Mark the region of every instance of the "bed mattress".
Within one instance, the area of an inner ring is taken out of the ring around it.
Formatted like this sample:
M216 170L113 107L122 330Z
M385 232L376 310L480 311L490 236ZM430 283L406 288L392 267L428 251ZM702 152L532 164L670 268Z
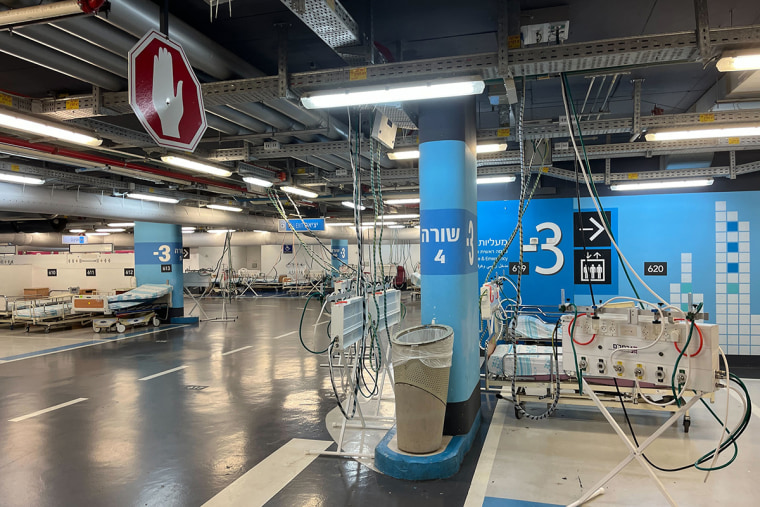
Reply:
M118 310L132 307L144 303L153 301L170 293L173 289L172 285L160 284L145 284L122 294L107 297L109 306L113 310Z
M71 303L63 303L59 304L21 308L16 308L15 317L28 319L37 318L51 318L62 317L71 313Z

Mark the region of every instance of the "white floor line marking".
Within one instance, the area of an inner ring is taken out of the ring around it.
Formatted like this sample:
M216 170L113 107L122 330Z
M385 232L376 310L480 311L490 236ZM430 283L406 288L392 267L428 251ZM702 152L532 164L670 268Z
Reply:
M169 328L155 328L152 330L137 334L110 339L97 338L95 342L82 345L78 347L74 347L63 350L54 351L26 357L3 361L0 361L3 364L18 361L26 360L41 357L48 355L72 351L88 347L126 340L163 331L169 331L190 326L185 324L183 325L179 325Z
M463 507L482 507L486 493L498 448L499 442L501 437L509 403L499 400L496 405L490 426L484 443L481 452L465 502Z
M297 331L291 331L291 332L280 335L273 338L275 340L286 337L297 333Z
M79 398L57 405L22 416L9 420L9 422L18 422L38 416L43 414L49 412L84 401L85 401L89 398Z
M252 348L252 346L250 345L248 346L240 347L240 348L228 351L221 354L223 356L225 356L231 354L247 349Z
M140 381L145 381L171 373L187 368L187 366L181 366L175 368L164 371L148 376L138 379Z
M751 402L751 405L752 415L756 416L760 418L760 407L759 407L753 402ZM741 398L738 394L733 391L729 391L731 396L735 398L736 400L741 402Z
M307 455L306 451L327 449L333 442L327 441L300 439L292 439L287 443L244 474L208 501L201 507L251 507L262 506L278 493L311 463L318 455Z

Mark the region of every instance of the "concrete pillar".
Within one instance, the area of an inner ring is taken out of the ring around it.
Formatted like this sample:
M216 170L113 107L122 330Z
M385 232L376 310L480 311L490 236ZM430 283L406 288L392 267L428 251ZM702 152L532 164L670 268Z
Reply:
M469 97L452 99L421 101L419 106L420 146L419 174L420 178L421 317L423 324L434 322L451 326L454 330L454 349L449 384L444 433L448 435L466 435L480 420L480 389L478 331L477 223L475 98Z
M134 232L135 274L138 286L144 284L168 284L173 286L172 298L169 311L169 318L182 317L184 312L183 293L183 274L182 241L181 227L177 225L142 222L135 222Z

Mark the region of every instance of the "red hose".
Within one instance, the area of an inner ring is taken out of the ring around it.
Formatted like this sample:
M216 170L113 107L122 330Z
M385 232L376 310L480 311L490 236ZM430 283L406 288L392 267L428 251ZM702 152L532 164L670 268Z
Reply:
M703 347L703 336L701 330L695 322L693 326L697 329L700 340L699 348L698 349L693 355L685 354L688 357L694 357L698 355L701 351ZM676 349L679 353L681 353L681 349L679 349L678 344L677 342L673 342ZM684 320L682 319L674 319L677 320Z
M579 342L572 336L573 334L571 330L573 325L573 323L576 319L578 317L586 315L585 313L580 313L582 314L579 314L571 320L568 326L568 332L571 337L572 341L576 344L582 346L592 343L595 338L596 334L593 334L590 340L586 342L583 343Z
M119 168L124 168L185 181L197 183L209 186L233 190L247 194L247 188L228 183L220 182L174 172L110 158L99 155L86 153L73 150L40 143L34 143L12 137L0 135L0 144L3 144L20 147L54 155L62 156L74 159L87 161Z

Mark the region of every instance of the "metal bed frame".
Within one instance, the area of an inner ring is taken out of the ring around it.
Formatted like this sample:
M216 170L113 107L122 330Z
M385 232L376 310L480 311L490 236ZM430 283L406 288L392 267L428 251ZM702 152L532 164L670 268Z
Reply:
M74 295L68 295L64 296L54 296L46 298L39 298L23 301L16 301L13 308L13 324L24 324L26 333L30 331L32 326L37 326L44 327L45 333L49 333L52 328L57 328L70 327L75 324L83 325L92 320L92 315L86 315L76 314L73 309L73 301ZM60 314L50 314L45 311L45 307L51 307L59 305L62 311ZM29 315L25 315L18 312L25 309L30 309Z

